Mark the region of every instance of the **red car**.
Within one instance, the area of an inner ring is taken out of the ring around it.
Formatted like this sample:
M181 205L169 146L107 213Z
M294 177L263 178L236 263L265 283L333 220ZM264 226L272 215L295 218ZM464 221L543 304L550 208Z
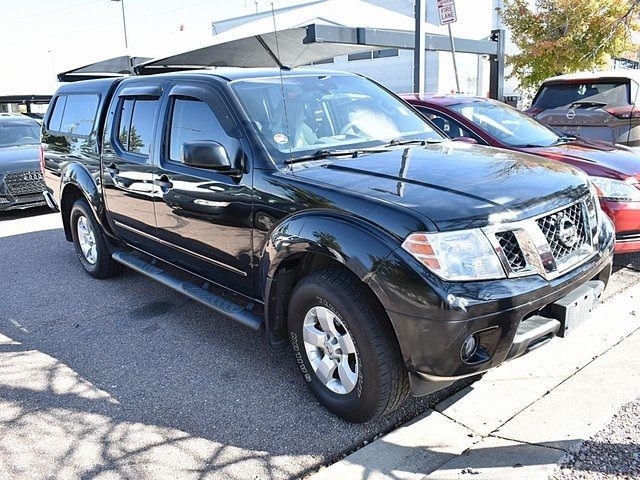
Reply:
M616 253L640 252L640 156L627 147L611 143L568 136L555 131L523 113L505 104L486 98L458 95L423 95L407 94L402 97L415 107L452 139L534 154L571 164L585 171L591 178L598 191L602 208L616 224Z

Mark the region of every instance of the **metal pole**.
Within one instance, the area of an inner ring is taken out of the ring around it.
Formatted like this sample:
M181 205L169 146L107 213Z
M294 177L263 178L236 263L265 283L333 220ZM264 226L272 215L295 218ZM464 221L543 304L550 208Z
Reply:
M458 72L456 58L455 46L454 41L452 34L451 24L447 24L449 36L450 40L453 63L454 70L456 82L456 93L461 93L460 88Z
M426 10L425 5L425 0L415 0L415 33L414 56L413 88L414 92L420 94L424 93L425 79L425 46L426 48L424 30Z
M126 20L125 13L124 0L120 0L122 11L123 26L124 34L125 48L128 52L128 44L127 33Z

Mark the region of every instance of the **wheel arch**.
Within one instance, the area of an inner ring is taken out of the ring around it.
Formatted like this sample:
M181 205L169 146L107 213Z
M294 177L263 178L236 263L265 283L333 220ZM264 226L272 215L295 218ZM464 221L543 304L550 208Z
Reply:
M101 195L93 175L90 173L84 165L78 162L73 162L66 166L61 176L60 210L62 215L65 236L68 241L72 241L70 222L70 215L72 206L78 199L83 198L87 201L91 209L95 219L104 229L104 224L102 220L102 216L104 212ZM98 175L98 171L94 175Z
M384 312L385 300L379 296L385 293L369 285L368 281L384 261L398 246L397 240L389 234L361 219L337 213L322 211L307 213L291 217L276 227L271 234L262 253L259 271L260 290L263 294L264 303L265 329L272 343L279 343L285 341L287 337L286 323L289 298L295 285L303 278L311 273L328 268L339 268L349 272L356 281L361 281Z

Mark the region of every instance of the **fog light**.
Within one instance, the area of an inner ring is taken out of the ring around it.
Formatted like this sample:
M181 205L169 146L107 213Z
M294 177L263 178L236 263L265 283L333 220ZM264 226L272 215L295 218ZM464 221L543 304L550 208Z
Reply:
M461 357L464 362L469 362L476 352L478 346L478 342L475 334L466 338L462 346L461 351Z

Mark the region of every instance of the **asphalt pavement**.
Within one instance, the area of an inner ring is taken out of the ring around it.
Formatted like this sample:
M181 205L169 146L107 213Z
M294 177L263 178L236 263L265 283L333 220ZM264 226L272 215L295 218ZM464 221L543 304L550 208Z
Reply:
M72 245L64 239L59 215L43 210L0 214L0 478L222 478L290 478L302 476L337 459L415 415L442 398L410 399L399 411L381 421L363 425L347 424L325 411L305 388L288 348L271 348L265 336L228 320L154 282L130 271L108 280L95 280L83 272ZM616 259L616 271L608 295L614 295L640 281L640 255L627 255Z

